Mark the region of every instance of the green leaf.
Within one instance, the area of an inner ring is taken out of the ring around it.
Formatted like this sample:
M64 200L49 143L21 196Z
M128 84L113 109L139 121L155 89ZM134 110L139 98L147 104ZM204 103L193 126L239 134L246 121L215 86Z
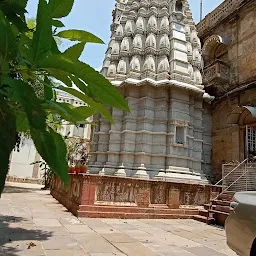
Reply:
M64 27L66 26L59 20L54 20L53 18L52 23L52 25L59 28Z
M1 143L0 150L0 194L1 194L4 188L6 177L9 167L9 165L10 155L15 145L16 141L16 132L15 117L13 113L7 104L7 102L2 98L0 98L0 139Z
M96 102L89 97L87 95L80 92L72 88L60 87L59 89L64 91L80 99L86 103L93 109L95 113L93 114L99 113L101 114L111 122L113 123L114 120L113 119L110 113L105 107L105 106L100 103Z
M13 30L12 30L8 20L6 18L0 8L0 54L2 54L2 59L6 61L7 57L15 56L17 49L16 38ZM1 69L1 64L0 67Z
M52 17L55 18L61 18L66 16L70 13L74 3L74 0L50 0L49 3L50 12Z
M30 126L36 129L45 129L46 125L46 114L42 108L41 107L41 102L37 97L34 91L30 85L22 81L23 80L6 79L6 84L9 84L11 88L10 91L10 96L11 100L20 103L26 114L29 121Z
M27 116L25 112L21 110L17 110L15 111L16 121L16 128L18 132L22 132L24 133L29 131L30 129L29 122L27 118Z
M63 119L72 123L77 123L86 119L92 115L96 113L94 109L90 107L86 107L81 110L79 107L74 107L70 104L66 103L63 103L48 101L43 104L43 106L44 108L49 111L50 110L51 112L59 114L62 118Z
M127 103L122 96L114 86L104 77L88 65L84 63L77 60L73 60L68 58L63 54L54 54L43 60L38 64L41 69L50 70L54 69L56 75L58 71L61 72L63 71L73 75L81 79L87 86L88 90L90 94L94 99L110 106L129 111L129 108Z
M61 135L60 135L54 131L50 128L49 127L49 131L33 129L31 129L31 136L38 152L41 156L47 163L52 170L63 180L66 185L70 184L69 183L68 168L68 164L66 158L67 152L66 145Z
M33 36L32 48L33 54L33 58L35 65L41 59L46 57L49 53L51 50L53 46L52 45L54 40L52 34L52 21L47 3L45 0L39 0L37 16L36 23L36 30Z
M77 44L76 44L67 49L63 54L68 58L73 59L79 59L79 58L81 55L84 49L85 43L79 43Z
M51 82L48 78L49 77L45 77L44 84L44 96L45 100L49 100L53 99L53 86Z
M72 41L79 41L85 43L89 42L93 43L97 43L104 44L104 43L101 39L89 32L81 30L72 29L70 30L66 30L59 32L56 36L63 38L68 39Z
M69 79L70 73L60 70L52 68L48 68L44 70L48 71L49 75L55 78L60 81L66 85L70 87L72 87L72 81Z

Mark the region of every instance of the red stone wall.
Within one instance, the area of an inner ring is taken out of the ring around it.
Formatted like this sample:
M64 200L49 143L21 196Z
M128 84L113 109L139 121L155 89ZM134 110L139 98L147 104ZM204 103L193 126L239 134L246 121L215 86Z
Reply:
M128 178L113 177L93 175L70 175L70 186L66 191L60 179L56 176L55 176L51 185L51 194L62 204L75 215L79 215L79 210L92 207L95 212L96 206L108 206L112 208L139 208L148 209L159 206L164 207L167 209L178 209L182 205L198 206L209 202L211 197L214 193L219 193L220 189L209 185L204 185L180 183L156 181L150 181Z

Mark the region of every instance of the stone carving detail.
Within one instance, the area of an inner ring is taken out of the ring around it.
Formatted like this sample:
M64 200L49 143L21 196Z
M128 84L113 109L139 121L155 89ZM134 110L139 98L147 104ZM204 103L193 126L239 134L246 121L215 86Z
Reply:
M150 74L150 78L155 80L166 79L176 80L189 83L194 76L191 72L191 66L189 76L188 63L194 68L202 69L201 46L192 17L187 0L130 0L123 2L118 2L115 12L113 13L115 22L111 25L112 34L111 41L102 70L103 75L111 74L111 80L113 80L114 68L113 64L118 66L120 59L126 58L126 63L132 64L133 68L127 68L126 72L127 76L118 77L118 81L124 81L129 78L143 79L147 77L144 69L134 70L135 67L133 58L137 56L136 66L140 61L140 68L144 65L149 55L153 56L156 68L155 75ZM158 68L165 55L169 61L169 74L158 74ZM110 65L112 65L110 71L108 71Z
M127 72L126 62L122 59L121 59L118 64L117 69L117 73L122 74L126 74Z
M149 19L147 26L147 31L149 32L156 33L157 31L157 21L155 16L151 16Z
M131 49L130 50L130 45L129 40L126 36L125 39L124 37L121 43L121 47L120 54L122 56L128 56Z
M156 52L156 39L155 35L151 33L147 38L145 44L145 52L149 54L155 54Z
M169 28L170 24L169 26L169 21L167 16L164 16L161 21L160 26L160 33L164 33L168 34L169 32L170 26Z

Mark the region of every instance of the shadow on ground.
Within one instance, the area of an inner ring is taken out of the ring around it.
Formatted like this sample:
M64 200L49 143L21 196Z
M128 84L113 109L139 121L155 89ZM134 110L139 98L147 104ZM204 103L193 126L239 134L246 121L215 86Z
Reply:
M31 193L36 191L40 191L43 189L39 188L28 188L22 187L10 186L6 185L4 189L4 192L2 193Z
M48 232L36 229L29 229L30 225L32 227L33 225L30 220L20 217L10 216L6 216L0 215L0 256L16 256L20 255L20 252L26 250L30 250L29 246L31 241L36 246L41 246L38 244L36 244L36 241L41 241L48 240L52 236L52 232ZM23 228L20 223L20 222L27 228ZM20 241L24 241L24 243L20 243ZM31 244L32 246L33 248L33 244Z

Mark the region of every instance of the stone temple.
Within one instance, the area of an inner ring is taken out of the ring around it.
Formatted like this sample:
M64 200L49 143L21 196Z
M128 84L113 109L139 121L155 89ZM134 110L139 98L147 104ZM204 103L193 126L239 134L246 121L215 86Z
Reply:
M111 175L132 177L144 179L154 179L171 180L179 179L200 182L207 182L207 176L210 172L211 138L211 118L208 110L211 97L205 93L200 70L202 69L201 45L187 0L117 0L116 7L113 13L113 22L111 26L111 37L101 72L107 78L118 88L128 102L131 112L127 112L115 109L111 110L115 121L113 125L99 115L94 117L95 126L92 135L92 152L90 173L98 173L104 175Z

